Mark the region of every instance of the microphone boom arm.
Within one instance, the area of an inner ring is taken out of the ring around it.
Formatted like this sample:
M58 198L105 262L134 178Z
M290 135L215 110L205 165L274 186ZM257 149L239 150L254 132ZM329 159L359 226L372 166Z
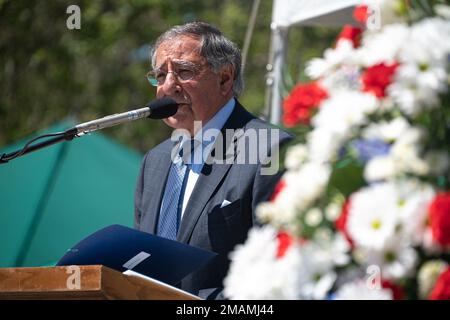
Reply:
M9 161L24 155L43 148L57 143L63 141L69 141L78 136L74 129L71 129L64 132L57 133L53 134L48 134L40 136L28 142L22 149L6 154L2 154L0 157L0 164L8 163ZM39 143L29 146L33 142L40 139L50 136L55 136L55 137Z
M75 125L75 129L77 129L77 133L87 133L109 127L126 122L148 117L151 113L149 106L143 108L134 110L122 113L111 115L98 119L83 123L76 126Z
M6 163L11 160L26 154L54 144L63 141L70 141L75 137L79 137L85 134L105 128L143 118L160 119L172 116L177 112L178 106L177 102L169 98L162 98L150 103L146 107L108 116L80 124L63 132L42 135L29 141L23 148L12 153L0 155L0 164ZM54 137L43 142L32 145L33 142L48 137Z

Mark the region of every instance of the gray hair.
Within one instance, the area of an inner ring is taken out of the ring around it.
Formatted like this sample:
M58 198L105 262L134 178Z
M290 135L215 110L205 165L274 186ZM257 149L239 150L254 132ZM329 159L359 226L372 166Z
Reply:
M241 53L237 45L223 35L218 29L207 23L201 22L193 22L182 25L175 26L168 30L158 37L154 45L151 50L151 58L152 66L155 67L156 61L156 51L163 42L187 35L192 36L199 39L201 44L200 54L204 57L215 72L217 72L226 66L231 66L234 71L233 94L237 97L242 92L244 84L243 81L241 64L242 62Z

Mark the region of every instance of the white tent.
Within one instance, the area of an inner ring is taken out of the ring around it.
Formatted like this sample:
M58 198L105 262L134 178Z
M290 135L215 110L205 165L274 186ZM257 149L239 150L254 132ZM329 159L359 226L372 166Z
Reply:
M341 26L347 23L353 23L352 13L355 6L364 2L360 0L273 0L273 7L271 28L272 32L271 54L270 61L267 67L268 71L267 83L269 96L268 100L270 104L270 119L272 123L280 124L281 114L282 99L280 91L280 86L282 82L282 68L285 61L289 28L293 26L311 26L315 25L330 26Z

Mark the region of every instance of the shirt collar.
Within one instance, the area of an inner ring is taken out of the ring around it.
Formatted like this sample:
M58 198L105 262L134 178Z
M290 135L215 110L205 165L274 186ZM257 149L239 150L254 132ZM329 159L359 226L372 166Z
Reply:
M194 162L191 166L191 169L195 172L200 172L203 166L205 160L203 155L207 156L213 146L218 134L220 134L220 130L221 130L233 111L236 103L234 97L233 97L203 126L201 128L194 136ZM190 142L191 139L184 137L180 145L180 149L188 147L185 144ZM208 140L205 140L205 132L211 129L207 136ZM202 146L200 149L200 145Z
M209 145L210 141L204 141L203 137L203 133L210 129L216 129L220 131L231 114L234 109L235 105L235 99L231 98L203 127L198 131L194 137L194 140L200 141ZM215 138L217 135L217 131L214 136Z

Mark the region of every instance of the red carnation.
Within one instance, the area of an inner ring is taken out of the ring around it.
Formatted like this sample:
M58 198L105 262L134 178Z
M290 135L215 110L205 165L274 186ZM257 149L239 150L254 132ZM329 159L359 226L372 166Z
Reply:
M361 6L356 6L353 12L353 16L356 21L361 23L365 25L367 21L369 14L368 9L370 8L366 5L359 5Z
M450 192L449 192L439 194L434 198L429 207L429 216L430 224L432 232L433 239L438 243L444 246L450 245Z
M348 40L352 42L353 43L353 47L355 48L359 47L360 43L361 37L363 30L360 28L349 25L345 25L342 30L337 39L337 43L341 40Z
M284 100L283 105L284 112L283 119L285 126L289 127L293 127L298 124L308 124L312 115L312 111L318 107L324 98L325 100L328 96L327 92L316 82L312 82L305 84L300 84L295 87L287 98Z
M274 191L269 200L270 202L274 202L281 191L285 188L286 184L284 180L280 180L276 185Z
M390 281L386 280L382 280L382 287L385 289L389 289L392 291L393 299L394 300L403 300L405 296L405 293L402 287L399 286Z
M342 211L339 217L335 222L335 226L345 237L350 244L352 247L353 245L353 241L348 233L347 227L347 223L350 207L350 201L346 200L342 208Z
M292 236L286 232L282 231L280 231L277 235L277 241L278 245L277 249L277 253L276 257L279 258L283 257L288 249L290 247L294 240Z
M376 97L381 98L386 97L386 89L391 83L396 70L399 65L398 62L387 66L384 62L367 68L362 75L363 91L373 93Z
M450 300L450 268L447 268L438 278L434 287L428 298L431 300Z

